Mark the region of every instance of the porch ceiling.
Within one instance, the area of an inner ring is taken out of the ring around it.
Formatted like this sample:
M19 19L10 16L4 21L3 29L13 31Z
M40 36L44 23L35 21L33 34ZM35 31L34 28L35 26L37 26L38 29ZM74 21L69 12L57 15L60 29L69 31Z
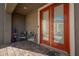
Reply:
M16 13L18 13L22 15L26 15L27 13L32 11L33 10L38 8L46 4L47 3L19 3L16 7L14 11Z
M7 3L6 2L5 7L6 12L11 13L13 12L17 5L17 3Z

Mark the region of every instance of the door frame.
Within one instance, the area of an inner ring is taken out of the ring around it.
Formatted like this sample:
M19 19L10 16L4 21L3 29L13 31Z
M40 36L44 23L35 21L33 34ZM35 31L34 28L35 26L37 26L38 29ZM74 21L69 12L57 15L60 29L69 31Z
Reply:
M75 32L74 19L74 5L75 4L71 3L69 5L69 16L70 22L69 20L70 24L70 55L73 56L75 55ZM41 10L53 4L54 3L49 3L43 6L38 9L38 44L40 44L40 10Z

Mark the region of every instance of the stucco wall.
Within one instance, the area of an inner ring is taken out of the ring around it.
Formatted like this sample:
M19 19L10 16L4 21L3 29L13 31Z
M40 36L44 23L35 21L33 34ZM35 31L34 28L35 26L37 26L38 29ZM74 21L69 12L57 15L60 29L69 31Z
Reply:
M35 10L34 10L31 12L27 14L26 19L26 31L29 32L33 32L33 30L36 34L37 33L38 21L38 9L37 9ZM38 41L36 40L35 40L36 42Z
M6 43L10 42L11 38L11 14L6 13L5 9L3 8L5 8L5 4L1 3L0 4L0 44Z
M26 29L28 32L35 31L33 30L37 31L35 27L37 26L38 22L38 14L37 10L35 10L33 11L28 14L27 13L26 20Z
M79 56L79 3L74 4L75 8L74 6L75 10L74 8L75 21L75 30L76 36L75 34L76 38L76 55Z
M25 31L25 16L21 15L15 13L15 14L12 15L12 26L17 29L18 33L18 36L21 32Z

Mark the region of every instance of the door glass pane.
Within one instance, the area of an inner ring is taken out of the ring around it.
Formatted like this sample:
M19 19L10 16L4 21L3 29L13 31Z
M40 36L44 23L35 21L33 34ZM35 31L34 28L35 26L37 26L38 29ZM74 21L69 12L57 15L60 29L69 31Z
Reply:
M54 8L54 41L55 43L64 44L64 10L63 12L64 8L63 7L65 6L62 5L60 5Z
M47 11L43 13L42 26L43 36L43 40L47 40L48 38L48 11Z

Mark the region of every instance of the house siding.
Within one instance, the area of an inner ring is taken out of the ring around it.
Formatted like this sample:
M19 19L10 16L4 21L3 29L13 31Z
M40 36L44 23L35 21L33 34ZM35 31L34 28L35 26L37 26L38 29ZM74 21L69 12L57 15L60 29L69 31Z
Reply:
M5 4L4 3L0 3L0 45L4 43L9 43L11 39L11 14L6 13L5 9L3 8L5 8Z
M76 55L79 56L79 4L77 3L75 4L74 5L74 9L75 21L75 35L76 43L76 47L74 48L76 48L75 52L76 50Z
M4 24L3 26L4 20L3 21L4 18L4 4L0 3L0 44L4 43L3 42L3 33L4 29L3 31L4 27L3 28Z
M4 43L10 43L11 41L11 14L5 12L4 19Z

